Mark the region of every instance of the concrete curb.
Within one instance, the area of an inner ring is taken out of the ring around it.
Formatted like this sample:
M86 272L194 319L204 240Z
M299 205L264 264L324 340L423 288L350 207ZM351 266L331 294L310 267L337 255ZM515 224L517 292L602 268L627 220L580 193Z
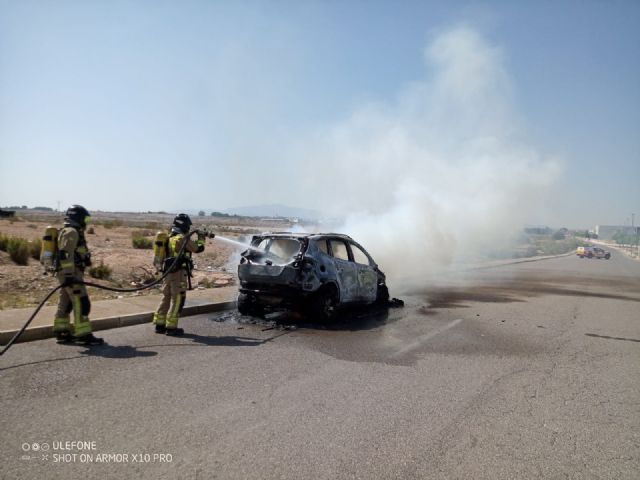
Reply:
M153 317L153 311L94 319L90 320L94 331L96 331L142 324L151 322ZM210 303L199 305L189 306L185 306L181 314L181 318L189 316L222 311L232 309L236 307L236 301L230 301L226 302ZM40 340L54 337L52 327L52 325L40 326L26 329L16 343ZM0 331L0 345L6 345L20 329L14 330L6 330Z

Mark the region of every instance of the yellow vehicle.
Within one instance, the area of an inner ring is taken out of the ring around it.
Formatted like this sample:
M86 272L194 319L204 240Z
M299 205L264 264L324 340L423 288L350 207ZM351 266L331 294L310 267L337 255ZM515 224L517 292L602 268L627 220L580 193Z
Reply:
M593 258L601 259L602 258L609 260L611 256L610 252L598 247L585 247L581 246L576 248L576 255L582 258L586 257L590 259Z

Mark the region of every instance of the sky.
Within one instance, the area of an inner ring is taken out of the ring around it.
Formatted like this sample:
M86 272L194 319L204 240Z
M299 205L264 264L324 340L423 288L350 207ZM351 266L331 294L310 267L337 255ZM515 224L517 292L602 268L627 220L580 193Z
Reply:
M378 222L424 215L423 209L463 222L491 222L492 215L506 218L510 224L544 224L577 228L629 223L633 212L640 224L640 1L435 2L425 1L57 1L0 0L0 205L62 206L78 203L91 210L122 211L222 210L233 207L276 203L318 210L330 215L358 216L349 221L365 227L372 215Z

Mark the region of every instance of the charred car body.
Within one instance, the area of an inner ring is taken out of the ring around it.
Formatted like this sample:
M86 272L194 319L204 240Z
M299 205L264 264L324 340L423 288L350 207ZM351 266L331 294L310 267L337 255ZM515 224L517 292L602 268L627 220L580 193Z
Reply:
M243 252L238 271L240 290L237 309L243 314L259 316L270 310L292 309L300 311L318 320L331 320L340 307L352 304L386 303L389 298L385 275L364 248L347 235L331 234L263 233L252 238L250 248Z

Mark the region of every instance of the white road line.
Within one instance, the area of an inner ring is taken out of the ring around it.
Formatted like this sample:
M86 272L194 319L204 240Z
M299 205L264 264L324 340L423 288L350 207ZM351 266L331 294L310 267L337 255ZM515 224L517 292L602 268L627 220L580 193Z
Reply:
M400 356L420 347L427 341L436 336L454 327L463 321L463 319L457 319L427 334L419 336L414 341L392 354L390 358L394 358Z

